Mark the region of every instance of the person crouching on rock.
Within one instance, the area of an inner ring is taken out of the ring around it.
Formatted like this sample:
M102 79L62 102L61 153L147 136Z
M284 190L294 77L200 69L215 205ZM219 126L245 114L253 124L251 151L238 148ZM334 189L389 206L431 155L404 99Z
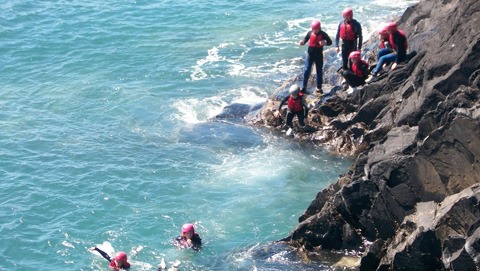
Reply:
M302 129L305 129L305 124L304 120L307 114L307 110L308 108L303 98L303 93L301 92L299 87L295 84L290 87L289 91L289 95L284 98L281 102L275 115L278 117L280 116L280 111L283 105L287 102L287 106L286 125L283 127L288 128L287 135L291 134L293 130L293 119L296 114L298 122Z
M342 72L342 75L345 79L347 83L350 87L349 91L355 91L352 89L365 84L365 81L368 76L369 72L368 68L369 66L367 62L361 59L361 53L358 51L352 51L349 56L348 69Z
M179 247L182 248L191 248L197 251L200 250L201 246L201 239L198 233L195 232L194 225L192 224L187 223L182 226L181 235L177 237L176 236L176 241Z
M395 70L398 64L406 60L407 52L408 45L406 36L403 30L397 29L397 24L394 22L392 22L387 24L385 28L389 36L389 43L394 51L392 53L391 49L385 48L378 50L378 61L377 66L373 69L372 74L366 81L368 82L372 81L376 77L377 77L384 64L387 65L393 62L390 71Z

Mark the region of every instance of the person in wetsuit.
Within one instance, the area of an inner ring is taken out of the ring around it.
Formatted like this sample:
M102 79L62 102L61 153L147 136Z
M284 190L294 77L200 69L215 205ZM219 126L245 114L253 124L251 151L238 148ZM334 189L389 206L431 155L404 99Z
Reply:
M93 247L88 250L95 251L97 251L100 255L110 262L109 266L111 270L118 271L122 269L128 269L130 268L130 264L127 260L127 255L125 252L121 251L115 253L114 257L112 258L105 252L97 247Z
M342 15L344 19L339 23L335 40L335 45L337 48L337 52L340 52L339 41L342 40L341 49L342 63L342 67L344 71L348 69L348 60L350 53L357 50L361 50L363 40L362 29L361 24L357 20L353 19L353 11L350 7L343 10Z
M192 224L187 223L182 226L182 228L181 235L176 237L175 240L176 241L178 246L182 248L191 248L196 251L200 250L202 244L202 240L199 235L199 234L195 232L194 225Z
M305 62L304 76L303 81L303 86L301 90L302 93L306 93L306 90L309 78L311 74L312 68L313 63L315 63L316 69L316 88L315 92L319 94L323 94L322 86L323 82L323 47L331 45L332 41L326 32L321 30L321 24L319 20L314 20L311 24L311 29L306 35L299 43L300 47L308 43L308 48L306 53Z
M303 94L297 84L290 86L289 95L284 98L279 105L278 110L276 113L277 117L280 115L280 111L283 105L287 102L287 107L286 124L285 126L289 128L287 135L290 135L293 130L293 120L294 116L297 116L298 122L302 129L305 129L305 124L304 120L307 115L307 110L308 108L303 98Z
M343 71L342 75L345 79L348 85L353 88L360 86L365 84L365 81L368 76L369 72L368 68L369 66L367 62L361 59L361 53L358 51L354 51L350 53L349 58L348 69Z

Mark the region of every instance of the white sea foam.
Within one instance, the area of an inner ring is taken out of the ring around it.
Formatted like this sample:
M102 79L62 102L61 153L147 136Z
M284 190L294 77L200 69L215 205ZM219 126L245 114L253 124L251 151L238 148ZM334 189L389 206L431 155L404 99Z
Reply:
M177 114L174 114L174 118L178 120L186 123L193 124L204 122L212 118L220 113L224 107L228 104L219 97L215 96L210 98L200 99L194 98L176 101L173 106L178 112Z
M192 80L200 80L209 77L209 75L204 71L203 66L210 64L227 60L225 56L221 56L220 51L220 50L229 46L233 44L231 43L223 43L219 45L212 48L207 51L207 56L204 58L197 61L195 66L192 67L193 69L191 76L190 76Z

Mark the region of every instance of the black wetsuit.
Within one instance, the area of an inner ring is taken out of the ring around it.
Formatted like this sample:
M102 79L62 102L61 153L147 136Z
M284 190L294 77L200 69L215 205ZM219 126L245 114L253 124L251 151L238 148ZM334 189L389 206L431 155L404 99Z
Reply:
M187 246L187 240L185 237L179 236L176 237L175 240L178 244L180 247L191 248L197 251L200 250L202 243L201 239L198 233L194 233L192 236L191 241L192 245L190 246L191 247Z

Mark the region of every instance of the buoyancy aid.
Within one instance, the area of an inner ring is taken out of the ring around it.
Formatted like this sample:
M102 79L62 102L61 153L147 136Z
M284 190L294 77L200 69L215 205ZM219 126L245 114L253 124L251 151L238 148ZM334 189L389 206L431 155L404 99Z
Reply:
M309 46L312 47L316 48L320 48L324 47L320 45L319 42L323 40L324 40L324 38L321 32L316 33L312 31L310 34Z
M368 63L363 60L358 61L360 62L354 63L352 65L352 72L358 77L362 78L366 77L365 73L364 75L360 67L361 65L365 65L367 70L368 70Z
M394 43L394 36L395 32L389 36L389 40L390 44L395 51L399 50L397 44ZM408 46L407 38L405 32L402 30L396 30L400 35L404 37L405 40L404 45L405 50L407 50Z
M303 111L303 103L302 96L298 95L297 98L298 99L295 99L290 96L288 100L288 109L289 109L294 112L298 112Z
M339 35L342 40L347 40L352 41L356 39L356 35L354 27L353 21L352 21L348 23L344 21L341 25L340 28L340 33Z
M380 35L379 48L384 49L382 48L386 48L385 43L386 42L390 41L389 40L389 35L387 34L383 35Z

